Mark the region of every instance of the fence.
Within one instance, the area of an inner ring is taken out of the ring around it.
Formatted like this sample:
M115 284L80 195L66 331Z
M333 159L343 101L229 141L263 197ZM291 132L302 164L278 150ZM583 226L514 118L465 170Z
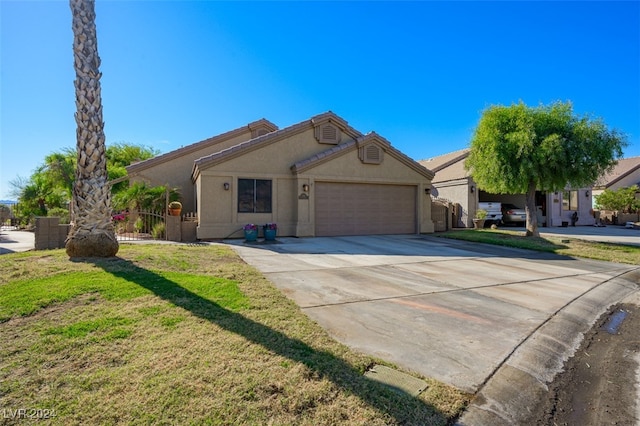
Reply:
M139 211L135 210L128 212L123 212L113 215L115 231L119 241L152 240L166 240L166 222L164 213L152 211Z
M431 217L434 224L434 232L442 232L450 230L455 226L457 226L460 207L460 205L443 198L432 197L431 210Z
M118 241L161 240L180 242L196 242L197 215L192 213L181 216L165 216L161 213L153 212L137 211L114 215L114 224ZM37 217L35 223L35 249L40 250L64 248L67 236L70 230L71 225L60 224L60 218L54 217Z

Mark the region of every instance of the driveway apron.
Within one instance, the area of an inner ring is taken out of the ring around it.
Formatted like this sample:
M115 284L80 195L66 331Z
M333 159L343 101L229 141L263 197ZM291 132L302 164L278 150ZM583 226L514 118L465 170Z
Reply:
M534 374L542 383L560 369L563 362L577 347L581 336L609 306L637 290L635 279L625 278L635 266L582 260L509 248L476 244L420 235L315 238L279 238L276 244L251 244L238 240L228 241L245 261L258 269L310 317L323 327L336 339L354 349L380 358L422 375L448 383L473 394L510 360L518 365L514 368ZM569 326L548 326L565 311L569 313ZM540 337L544 330L552 330L551 335Z

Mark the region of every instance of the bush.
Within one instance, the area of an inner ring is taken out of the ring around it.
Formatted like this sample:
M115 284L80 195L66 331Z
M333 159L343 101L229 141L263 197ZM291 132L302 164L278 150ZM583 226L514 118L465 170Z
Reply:
M628 213L637 213L640 209L640 200L635 196L640 190L637 185L625 188L621 188L616 190L606 190L601 194L595 196L596 205L599 209L617 211Z
M138 233L142 231L144 227L144 222L142 218L140 217L138 217L135 222L134 224L134 228L137 233L138 231Z
M49 217L59 217L60 219L60 223L63 224L69 224L70 222L70 215L69 210L65 208L56 207L48 210L47 215Z
M164 239L165 235L165 223L163 222L157 222L153 227L151 231L151 234L154 239Z

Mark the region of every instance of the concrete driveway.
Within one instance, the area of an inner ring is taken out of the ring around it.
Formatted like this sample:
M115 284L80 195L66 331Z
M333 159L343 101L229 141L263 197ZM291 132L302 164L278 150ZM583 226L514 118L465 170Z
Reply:
M468 424L506 424L518 422L518 413L561 369L564 362L579 345L582 335L610 305L637 293L640 274L638 267L602 262L577 260L559 256L444 239L431 236L405 235L316 238L280 238L274 244L252 244L237 240L228 241L244 260L258 269L336 339L356 350L390 361L404 368L480 395L464 417L472 416Z

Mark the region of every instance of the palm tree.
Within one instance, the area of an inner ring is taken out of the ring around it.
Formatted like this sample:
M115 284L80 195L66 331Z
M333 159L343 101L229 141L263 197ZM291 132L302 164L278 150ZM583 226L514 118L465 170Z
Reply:
M69 257L110 257L115 255L119 248L111 219L110 196L110 188L107 184L108 178L106 164L104 126L102 114L100 79L101 75L99 71L100 59L98 55L95 19L95 0L70 0L74 38L73 50L74 54L76 104L77 110L75 115L76 123L77 158L76 177L73 190L72 227L66 243L66 251Z

